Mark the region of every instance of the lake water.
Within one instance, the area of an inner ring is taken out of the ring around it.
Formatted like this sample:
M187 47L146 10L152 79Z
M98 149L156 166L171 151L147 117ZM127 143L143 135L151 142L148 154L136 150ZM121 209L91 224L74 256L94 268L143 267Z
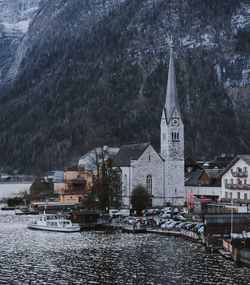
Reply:
M182 239L151 234L128 234L99 232L63 233L57 233L28 230L26 227L28 216L16 216L11 212L0 211L0 284L92 284L179 284L224 284L241 285L250 284L250 270L246 267L236 267L233 262L227 260L217 254L207 254L202 246Z
M31 183L0 183L0 200L4 198L7 198L15 196L19 194L19 193L30 189Z

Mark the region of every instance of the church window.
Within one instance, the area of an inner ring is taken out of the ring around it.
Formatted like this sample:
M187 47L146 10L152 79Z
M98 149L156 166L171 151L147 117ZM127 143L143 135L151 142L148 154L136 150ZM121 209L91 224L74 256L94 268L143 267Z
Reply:
M178 141L179 139L179 133L177 132L172 132L172 140L174 141Z
M149 194L152 195L152 176L150 175L148 175L146 179L146 187Z
M125 173L124 178L124 193L127 194L127 176Z

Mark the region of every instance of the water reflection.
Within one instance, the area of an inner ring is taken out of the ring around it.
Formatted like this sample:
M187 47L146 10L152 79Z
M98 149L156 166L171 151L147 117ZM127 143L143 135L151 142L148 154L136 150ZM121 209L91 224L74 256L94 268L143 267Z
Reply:
M137 235L99 232L68 233L58 233L26 230L27 217L22 216L17 217L12 215L0 215L0 242L1 246L0 265L0 284L131 284L233 284L250 284L250 275L249 268L236 268L232 262L226 260L218 255L205 253L202 246L181 239L148 234Z

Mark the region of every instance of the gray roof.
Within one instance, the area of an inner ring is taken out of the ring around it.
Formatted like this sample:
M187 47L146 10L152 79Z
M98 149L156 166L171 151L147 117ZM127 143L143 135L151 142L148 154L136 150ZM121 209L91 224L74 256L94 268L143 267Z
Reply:
M202 170L198 169L198 170L191 172L186 172L185 175L185 186L200 186L200 178L204 170Z
M238 155L241 159L245 161L249 166L250 164L250 155Z
M220 174L223 170L221 169L205 169L205 171L209 178L218 178Z
M121 146L121 147L119 151L114 158L114 166L118 166L116 167L123 166L130 166L131 159L138 159L144 151L149 145L149 143L141 143L139 144L135 144L125 145Z
M250 155L237 155L226 167L221 173L220 176L223 176L236 162L240 159L241 159L247 163L249 166L250 164Z
M178 111L180 117L181 115L180 109L179 107L177 91L176 83L176 79L174 63L174 56L173 45L171 41L170 50L169 70L168 73L168 81L166 95L166 99L164 109L167 122L168 123L169 123L176 108L177 112Z

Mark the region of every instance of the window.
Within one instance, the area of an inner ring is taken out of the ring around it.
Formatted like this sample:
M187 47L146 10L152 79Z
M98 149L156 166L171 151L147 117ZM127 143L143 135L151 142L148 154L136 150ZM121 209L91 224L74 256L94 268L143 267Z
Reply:
M233 184L233 178L231 178L230 184Z
M247 184L247 180L245 178L244 180L244 184L246 185Z
M148 175L146 179L146 187L149 194L152 195L152 176L150 175Z
M175 141L179 140L179 133L177 132L172 132L172 140Z
M124 193L127 194L127 176L125 173L124 178Z
M224 181L225 186L226 185L229 183L226 182L228 182L226 178Z
M232 201L232 192L230 192L230 198Z
M149 162L151 160L151 156L150 155L148 156Z
M240 199L240 192L237 192L237 197L239 201Z
M247 198L247 193L244 193L244 199L246 202Z
M228 199L228 192L225 192L225 199Z

